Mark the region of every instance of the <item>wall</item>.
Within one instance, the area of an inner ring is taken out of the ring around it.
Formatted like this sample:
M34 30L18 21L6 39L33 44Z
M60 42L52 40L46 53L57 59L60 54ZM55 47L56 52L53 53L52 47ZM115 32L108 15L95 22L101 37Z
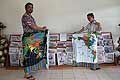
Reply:
M0 0L0 21L2 21L7 27L4 31L5 34L18 33L22 33L21 17L24 12L25 12L24 7L24 5L28 2L32 2L34 5L34 10L33 15L35 18L38 25L45 25L49 27L50 32L73 32L79 30L81 27L82 26L88 23L87 19L86 18L86 14L89 12L94 12L95 14L96 20L97 20L102 23L103 31L113 32L114 40L120 33L120 28L117 27L117 26L120 22L120 0Z

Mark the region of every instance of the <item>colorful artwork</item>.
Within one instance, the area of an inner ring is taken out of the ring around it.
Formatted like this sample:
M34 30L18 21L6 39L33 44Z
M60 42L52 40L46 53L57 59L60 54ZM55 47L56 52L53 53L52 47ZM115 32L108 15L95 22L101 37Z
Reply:
M47 36L47 31L45 32L36 32L25 34L22 36L24 37L23 44L24 47L23 52L24 57L28 58L22 63L26 66L30 66L35 65L39 63L41 64L39 65L43 68L46 68L47 60L47 39L46 34ZM29 59L28 57L33 57Z
M97 63L98 62L97 57L97 37L96 33L92 34L88 33L82 33L80 34L73 34L73 43L74 57L74 61L78 63L82 62L89 63Z

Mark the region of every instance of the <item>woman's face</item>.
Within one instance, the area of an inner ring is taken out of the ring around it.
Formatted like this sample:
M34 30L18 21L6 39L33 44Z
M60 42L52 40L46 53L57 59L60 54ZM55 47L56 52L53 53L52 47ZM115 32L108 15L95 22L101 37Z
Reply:
M33 6L32 5L28 5L26 9L26 12L31 13L33 12Z
M88 21L91 22L95 19L91 16L87 16Z

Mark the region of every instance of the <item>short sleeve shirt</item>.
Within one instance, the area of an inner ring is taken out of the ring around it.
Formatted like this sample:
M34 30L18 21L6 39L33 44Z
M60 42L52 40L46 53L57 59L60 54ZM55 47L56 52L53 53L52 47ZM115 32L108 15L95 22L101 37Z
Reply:
M94 32L100 32L102 30L100 26L99 29L97 23L96 25L96 21L95 19L92 23L88 23L84 28L84 30L88 30L86 31L91 33Z
M31 16L33 15L28 15L26 12L22 17L22 24L24 33L33 32L35 31L31 28L31 26L35 26L36 24L36 23L33 17Z

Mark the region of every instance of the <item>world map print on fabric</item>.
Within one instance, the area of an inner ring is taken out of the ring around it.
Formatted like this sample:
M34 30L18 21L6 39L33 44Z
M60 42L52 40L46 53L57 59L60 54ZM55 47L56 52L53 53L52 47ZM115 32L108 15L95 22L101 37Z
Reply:
M74 53L74 59L77 63L82 62L92 63L96 63L97 61L97 34L96 33L90 34L92 33L83 33L79 34L73 34L73 43L74 51L75 55Z

